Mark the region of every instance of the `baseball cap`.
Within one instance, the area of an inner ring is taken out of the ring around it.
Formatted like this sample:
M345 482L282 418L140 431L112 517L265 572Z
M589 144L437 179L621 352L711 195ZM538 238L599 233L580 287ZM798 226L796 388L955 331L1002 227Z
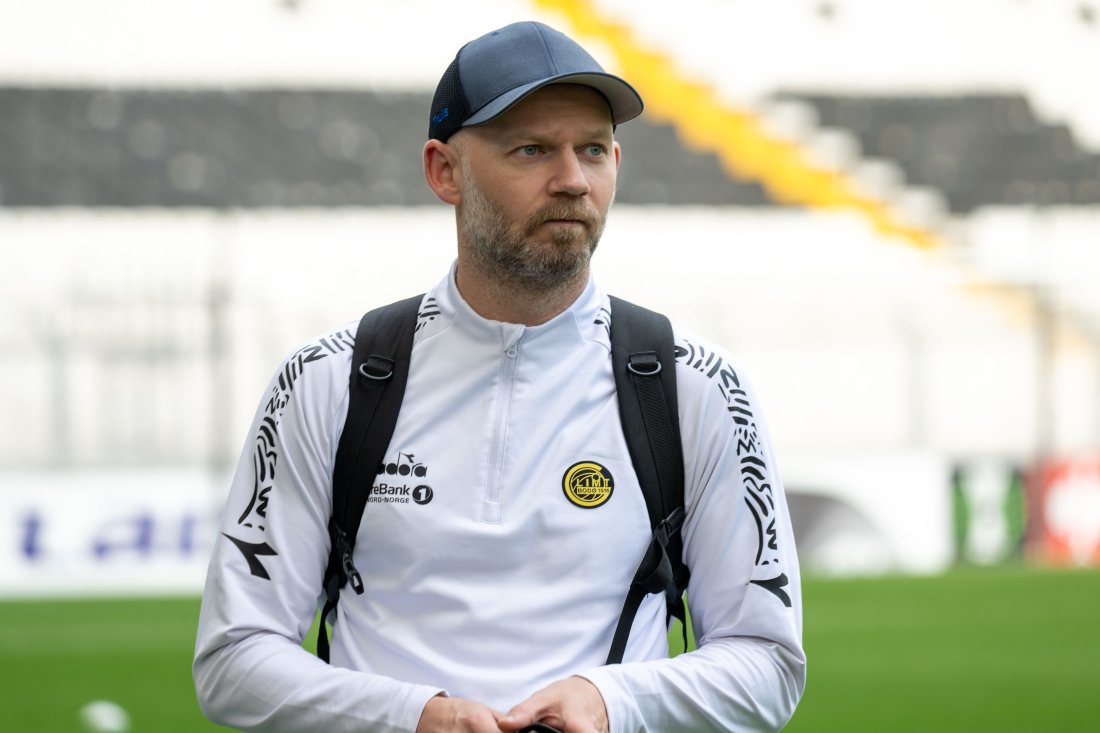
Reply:
M495 119L532 92L550 84L565 83L585 85L599 91L608 101L614 125L637 117L642 112L643 103L637 91L626 81L605 71L580 45L562 33L542 23L526 21L511 24L486 34L464 45L442 76L433 98L428 136L445 142L462 127L483 124Z

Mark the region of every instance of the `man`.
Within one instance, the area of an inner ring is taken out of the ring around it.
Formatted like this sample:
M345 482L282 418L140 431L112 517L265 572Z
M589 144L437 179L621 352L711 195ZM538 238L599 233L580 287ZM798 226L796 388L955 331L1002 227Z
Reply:
M568 732L777 730L791 717L804 686L799 573L781 484L754 396L723 354L710 345L677 333L677 376L685 476L684 558L693 575L688 591L699 649L667 660L664 599L650 595L635 618L622 664L604 665L627 587L651 536L649 520L619 421L609 350L610 302L595 286L588 269L614 193L621 152L613 128L641 113L642 102L630 84L606 73L574 42L542 24L520 22L464 45L437 88L423 157L427 185L456 212L458 259L421 306L405 397L386 459L398 476L416 474L432 489L412 496L381 472L364 515L354 555L365 591L342 594L329 666L299 647L314 617L327 555L333 461L348 405L351 330L341 329L295 352L279 370L258 412L234 482L204 595L193 671L200 701L213 721L242 729L281 731L387 731L512 733L540 721ZM614 476L613 489L588 506L567 495L562 476L583 461Z

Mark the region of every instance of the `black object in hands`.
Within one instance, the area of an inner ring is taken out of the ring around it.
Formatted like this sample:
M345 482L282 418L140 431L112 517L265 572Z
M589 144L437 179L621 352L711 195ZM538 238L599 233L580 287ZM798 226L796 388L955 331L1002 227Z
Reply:
M562 733L557 729L541 722L537 722L520 730L519 733Z

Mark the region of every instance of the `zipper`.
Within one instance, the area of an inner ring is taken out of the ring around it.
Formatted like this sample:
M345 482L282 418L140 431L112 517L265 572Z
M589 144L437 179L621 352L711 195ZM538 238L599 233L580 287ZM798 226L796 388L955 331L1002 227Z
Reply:
M501 521L501 502L504 466L507 444L507 436L511 405L519 359L519 342L525 329L519 328L504 350L500 365L497 393L491 431L487 470L487 484L482 505L481 521L495 524Z

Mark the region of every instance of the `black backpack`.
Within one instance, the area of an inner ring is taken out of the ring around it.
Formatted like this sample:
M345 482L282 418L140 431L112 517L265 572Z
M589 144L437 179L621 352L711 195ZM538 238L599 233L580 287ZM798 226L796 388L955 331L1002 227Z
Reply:
M647 506L654 535L627 593L606 663L621 663L633 619L646 594L664 593L668 617L681 620L686 640L686 623L683 596L690 574L683 562L680 530L684 517L683 462L676 399L674 342L671 325L666 317L612 296L611 347L621 420L632 460ZM352 561L354 545L369 494L393 434L407 381L413 339L423 295L419 295L365 313L358 326L352 360L348 413L336 454L333 476L333 509L329 524L331 547L324 579L325 605L322 611L317 641L317 655L327 663L330 649L326 623L336 608L341 588L349 584L358 595L364 592L362 580Z

